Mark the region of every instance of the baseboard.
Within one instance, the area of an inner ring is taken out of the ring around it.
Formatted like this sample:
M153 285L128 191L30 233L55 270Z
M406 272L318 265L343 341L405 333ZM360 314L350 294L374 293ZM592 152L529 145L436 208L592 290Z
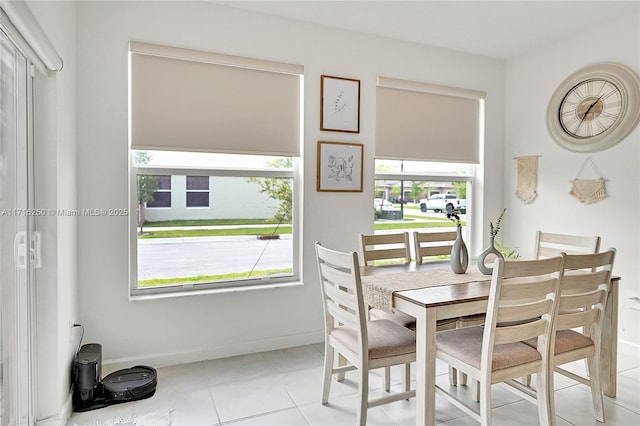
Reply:
M280 336L259 340L254 340L227 345L201 349L200 350L147 354L142 356L103 360L102 368L103 376L113 371L138 365L147 365L157 368L226 357L275 350L316 343L324 341L324 331L311 332L293 335Z

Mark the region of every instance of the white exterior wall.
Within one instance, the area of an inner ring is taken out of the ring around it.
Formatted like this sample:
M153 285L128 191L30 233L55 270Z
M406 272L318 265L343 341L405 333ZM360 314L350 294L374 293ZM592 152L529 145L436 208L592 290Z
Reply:
M267 219L273 217L275 211L272 209L278 206L278 202L271 199L265 194L260 192L260 185L253 183L247 183L247 178L227 177L209 177L209 207L186 207L186 175L173 175L171 181L172 204L170 208L145 208L145 220L150 221L183 220L214 219L226 219L230 218L245 219Z

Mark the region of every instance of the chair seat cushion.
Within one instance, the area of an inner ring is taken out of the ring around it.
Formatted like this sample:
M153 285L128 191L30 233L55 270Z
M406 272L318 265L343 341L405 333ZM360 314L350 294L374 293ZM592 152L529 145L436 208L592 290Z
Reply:
M416 336L415 332L392 321L388 320L376 320L367 322L367 329L369 344L369 359L374 359L407 354L415 353L416 349ZM331 331L330 335L344 345L351 351L355 353L360 353L357 332L356 330L345 326L339 326Z
M482 349L482 343L484 327L480 326L471 326L452 330L441 331L436 333L436 347L438 351L445 353L468 364L475 368L480 369ZM492 371L495 371L529 363L534 361L541 360L541 355L535 348L520 342L495 345L493 354L492 365Z
M592 339L579 332L572 330L561 330L556 332L554 354L561 354L567 352L595 345ZM537 339L530 339L523 342L533 348L537 348Z
M402 312L397 311L393 313L388 313L382 310L376 308L372 308L369 312L370 318L373 320L377 320L384 319L392 321L404 327L414 330L416 329L416 319L409 315ZM453 326L457 320L455 317L450 319L443 319L437 321L437 328L442 327L450 324Z

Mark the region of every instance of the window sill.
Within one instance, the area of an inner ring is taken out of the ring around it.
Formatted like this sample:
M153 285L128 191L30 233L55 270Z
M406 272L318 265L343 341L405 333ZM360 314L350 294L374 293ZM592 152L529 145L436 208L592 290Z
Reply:
M230 293L250 291L276 289L286 287L295 287L304 285L304 283L300 281L294 281L292 282L285 282L269 284L244 286L220 288L218 289L195 290L181 291L177 292L157 293L146 295L142 295L138 294L134 295L129 294L129 300L135 302L140 301L157 300L182 297L186 297L208 295L224 293Z

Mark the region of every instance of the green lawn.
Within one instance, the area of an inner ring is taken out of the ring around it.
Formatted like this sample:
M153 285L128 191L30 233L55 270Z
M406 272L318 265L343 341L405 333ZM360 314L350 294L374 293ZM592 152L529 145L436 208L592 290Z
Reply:
M138 281L138 287L151 287L193 283L193 284L205 282L228 281L238 279L245 279L251 277L257 278L269 275L284 274L293 272L291 268L286 268L284 269L277 269L254 271L251 273L245 272L211 275L203 275L183 277L163 278L158 278Z
M292 227L288 224L283 224L278 226L268 219L217 219L213 220L193 220L169 221L145 223L144 234L137 237L143 239L154 238L173 238L219 236L233 236L285 234L291 234ZM374 230L413 229L423 229L447 227L455 226L445 216L423 216L404 214L404 221L391 221L381 220L374 223ZM192 226L225 226L224 228L180 229L180 227L190 227ZM275 225L260 227L243 227L243 225ZM157 227L174 228L177 229L156 230ZM410 209L409 205L404 207ZM467 225L463 221L463 226ZM228 227L235 225L238 227Z

